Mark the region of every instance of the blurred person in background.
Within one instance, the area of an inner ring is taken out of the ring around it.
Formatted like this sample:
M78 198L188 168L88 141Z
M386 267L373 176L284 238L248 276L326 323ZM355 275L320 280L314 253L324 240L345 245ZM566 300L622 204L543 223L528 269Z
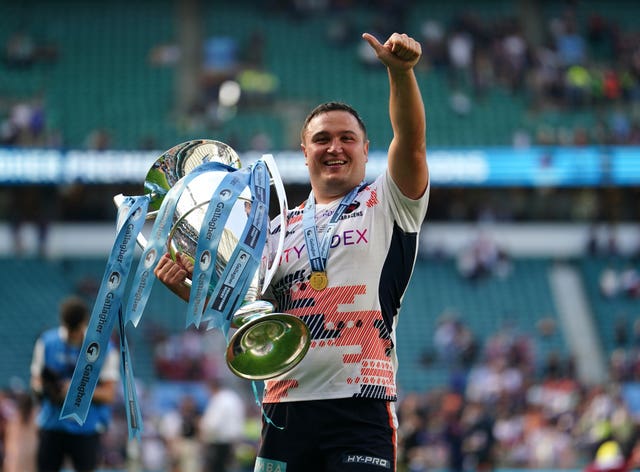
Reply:
M202 453L199 440L199 430L200 412L195 398L188 394L180 398L176 408L170 410L160 419L160 433L167 446L171 472L199 472L201 468L201 457Z
M265 382L262 439L254 470L321 471L367 471L396 470L397 441L395 328L402 299L412 273L417 253L419 231L426 214L429 192L429 178L426 157L426 123L424 106L414 70L421 56L421 44L405 34L393 33L383 44L366 32L363 37L387 71L390 89L389 114L394 136L388 148L388 169L370 184L364 182L369 143L365 125L357 112L345 103L329 102L316 107L305 120L301 135L301 145L309 173L312 191L305 203L289 211L284 256L270 286L278 310L301 317L311 328L311 347L303 360L288 372ZM156 277L187 301L191 290L183 283L189 272L182 256L175 261L165 254L155 269ZM316 259L303 248L311 246L304 239L312 235L318 238L327 237L332 249ZM330 73L340 72L333 66Z
M246 414L244 402L238 393L223 385L223 381L217 377L208 382L210 395L199 425L199 433L203 446L204 472L224 472L232 470L233 460L235 456L235 447L244 439L245 419Z
M485 404L471 401L466 404L461 413L462 438L461 450L464 463L464 467L468 470L474 470L479 472L486 471L491 471L495 469L496 460L495 453L496 442L494 432L494 418L490 413L488 408Z
M1 472L36 472L36 466L37 430L35 424L36 410L33 397L29 392L20 392L9 396L11 404L4 427L4 454Z
M617 441L610 439L600 444L592 461L584 468L584 472L625 472L630 470L630 465L621 448Z
M72 419L59 420L63 403L68 390L89 321L89 308L82 298L71 296L63 300L60 305L60 326L49 329L39 336L35 344L31 366L31 387L40 399L40 409L37 417L38 433L37 468L39 472L60 471L68 458L76 472L88 472L96 470L100 462L101 437L111 423L112 405L116 397L116 385L119 380L119 353L110 345L108 354L105 359L85 422L81 426Z

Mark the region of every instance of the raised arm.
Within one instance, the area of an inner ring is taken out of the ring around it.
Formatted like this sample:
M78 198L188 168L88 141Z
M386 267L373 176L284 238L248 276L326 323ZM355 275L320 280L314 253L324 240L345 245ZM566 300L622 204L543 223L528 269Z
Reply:
M394 135L388 150L388 166L391 177L405 196L416 200L424 194L429 180L426 156L426 122L424 105L413 67L418 63L422 53L420 43L405 34L393 33L383 45L372 35L365 33L361 36L371 45L380 61L387 67L390 87L389 110L390 119Z

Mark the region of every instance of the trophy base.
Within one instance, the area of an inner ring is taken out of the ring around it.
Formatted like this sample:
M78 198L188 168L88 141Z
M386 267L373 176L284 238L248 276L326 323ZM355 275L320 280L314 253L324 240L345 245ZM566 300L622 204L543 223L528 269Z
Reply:
M226 352L227 363L231 371L239 377L252 380L264 380L278 376L288 371L300 362L308 350L310 342L310 336L308 328L304 322L295 316L282 313L272 313L257 317L242 325L234 334L228 344Z

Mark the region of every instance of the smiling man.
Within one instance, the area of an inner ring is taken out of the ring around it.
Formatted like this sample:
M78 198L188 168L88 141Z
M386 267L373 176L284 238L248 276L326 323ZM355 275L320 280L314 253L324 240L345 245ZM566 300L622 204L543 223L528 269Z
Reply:
M302 126L301 142L312 190L307 201L288 211L286 228L272 228L275 237L279 231L286 231L283 256L266 294L275 301L278 311L300 317L309 327L312 341L305 358L289 371L265 382L262 439L254 470L291 472L396 471L397 420L394 406L397 399L396 378L397 364L395 330L402 300L413 270L417 253L419 231L426 214L429 191L429 178L426 157L426 129L424 105L413 69L421 57L421 44L405 34L394 33L383 44L366 32L363 37L386 67L390 86L389 115L394 137L389 145L387 170L372 182L364 182L369 145L365 124L351 106L336 101L316 106ZM155 269L156 277L187 301L190 291L184 282L191 269L179 255L176 262L165 256Z
M421 55L420 44L405 34L394 34L382 45L370 34L363 34L387 70L390 87L389 113L394 135L389 147L387 171L369 184L364 181L369 145L366 127L356 110L344 103L332 102L321 104L310 112L302 127L301 142L312 190L307 200L288 212L283 258L270 287L270 293L280 311L298 316L305 321L311 332L311 346L305 358L289 372L265 382L263 403L266 415L255 470L318 471L377 471L396 470L396 374L395 329L402 299L414 267L420 228L426 214L429 182L426 158L426 130L424 106L413 69Z

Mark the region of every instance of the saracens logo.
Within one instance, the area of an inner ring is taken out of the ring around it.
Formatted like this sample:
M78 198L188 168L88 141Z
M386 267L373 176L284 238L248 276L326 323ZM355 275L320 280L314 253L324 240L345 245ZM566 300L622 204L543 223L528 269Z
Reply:
M200 268L203 270L207 270L210 265L212 257L211 256L211 252L207 250L206 250L202 252L202 253L199 260L200 264Z
M119 272L115 271L113 272L112 272L108 278L108 286L109 290L115 290L120 284L121 280L121 276Z
M354 201L345 209L343 214L349 214L356 210L360 205L360 202L358 201Z
M86 360L91 363L95 362L99 357L100 349L100 345L96 342L92 342L88 347L85 353Z

